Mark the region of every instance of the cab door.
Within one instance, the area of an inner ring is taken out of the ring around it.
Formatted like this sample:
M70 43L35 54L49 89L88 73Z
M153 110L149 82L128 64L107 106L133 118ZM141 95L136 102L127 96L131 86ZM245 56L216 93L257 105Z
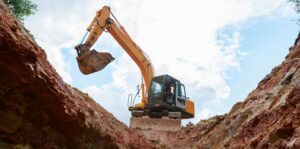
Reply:
M186 107L186 99L187 99L186 97L185 86L182 84L178 82L176 84L176 106L180 108L185 109Z

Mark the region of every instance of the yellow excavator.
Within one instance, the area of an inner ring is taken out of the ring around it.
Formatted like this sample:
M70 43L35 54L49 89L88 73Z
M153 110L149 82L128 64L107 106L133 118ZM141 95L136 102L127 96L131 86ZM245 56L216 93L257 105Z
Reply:
M132 117L140 117L147 116L150 118L156 118L166 117L174 119L185 119L194 117L194 102L186 96L185 86L178 80L168 75L155 76L154 68L149 58L145 53L132 39L113 14L108 6L104 6L101 10L97 11L96 15L90 25L88 26L87 31L80 44L75 47L77 51L77 60L80 71L84 74L90 74L101 70L115 59L108 53L98 52L95 50L90 50L91 48L103 32L109 32L113 37L138 66L142 75L142 82L135 97L133 98L131 93L128 98L128 105L132 115ZM136 98L140 91L141 89L141 103L134 104ZM88 36L86 40L84 39Z

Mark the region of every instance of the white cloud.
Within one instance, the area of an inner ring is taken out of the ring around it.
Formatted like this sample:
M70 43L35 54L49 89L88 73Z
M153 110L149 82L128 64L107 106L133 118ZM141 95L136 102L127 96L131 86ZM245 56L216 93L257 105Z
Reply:
M71 0L66 0L62 1L58 0L45 1L39 0L33 0L33 4L34 3L38 5L38 11L33 15L29 17L25 20L25 25L31 32L34 36L37 42L47 53L48 59L53 66L66 82L71 83L72 81L70 70L71 68L66 61L62 53L63 48L72 48L79 43L83 35L88 24L94 16L96 10L100 8L103 4L98 1L88 2L84 0L79 0L75 1ZM76 55L69 55L74 57ZM71 53L75 54L74 52Z
M128 57L124 56L119 57L118 61L111 64L110 64L113 69L112 79L113 77L113 79L111 83L99 86L92 85L82 89L83 91L88 93L95 100L112 113L119 119L129 125L129 121L130 113L128 110L127 104L128 100L128 94L136 95L136 85L140 82L141 78L141 76L136 74L140 74L137 67L132 61L128 60Z
M133 5L127 5L123 4L122 7L118 8L116 13L122 23L131 30L131 34L136 41L149 55L156 69L157 74L169 74L181 80L186 86L187 92L191 98L195 100L196 110L196 118L192 121L196 122L201 118L221 113L214 106L221 103L229 96L230 89L225 80L227 70L238 67L237 57L245 54L238 50L240 41L239 26L248 19L265 15L271 15L284 5L286 5L283 0L249 1L232 0L228 1L201 1L197 0L183 1L179 0L175 1L151 1L146 1ZM230 35L225 34L217 36L218 31L230 25L234 25L238 28ZM133 88L136 83L125 78L121 84L127 84L127 88ZM123 73L122 78L131 77L139 78L140 74L136 73L135 75ZM131 13L134 17L127 17L129 13L139 11L138 13ZM114 73L119 73L125 70L119 70L115 69ZM127 13L121 10L131 10ZM117 68L123 68L119 64ZM128 70L134 67L127 67ZM127 61L132 61L128 57Z
M115 86L111 85L104 85L100 87L98 87L94 85L82 89L83 92L87 92L95 101L99 103L106 109L114 115L119 119L123 121L124 123L129 124L129 120L130 114L128 111L127 104L127 94L121 89Z
M134 40L148 53L156 69L157 74L169 74L179 79L186 85L188 96L195 100L196 110L196 118L192 121L196 122L201 118L211 116L219 112L213 105L223 103L231 90L225 80L227 70L238 67L237 57L245 53L238 50L240 41L239 27L248 19L260 16L271 16L275 13L277 14L288 15L291 9L285 0L229 0L225 1L219 0L149 0L141 1L137 0L117 1L105 1L95 0L91 1L79 0L67 0L63 1L55 0L50 1L34 0L39 6L39 12L35 15L29 18L25 23L38 40L42 47L45 47L47 53L50 60L54 66L66 81L71 79L68 66L62 57L61 48L65 47L70 48L79 42L86 26L89 24L95 13L104 4L110 4L112 10L119 20L125 27ZM131 59L125 53L117 58L116 62L109 66L113 68L112 75L113 80L109 84L99 85L92 84L83 90L87 92L122 121L128 122L129 116L129 112L123 112L126 110L127 94L133 92L140 80L140 72ZM218 32L228 26L233 26L237 29L230 35ZM104 38L104 42L110 43L112 48L119 48L111 38ZM74 70L78 66L72 66Z
M205 108L201 111L200 116L201 118L205 119L209 118L210 110L210 108Z

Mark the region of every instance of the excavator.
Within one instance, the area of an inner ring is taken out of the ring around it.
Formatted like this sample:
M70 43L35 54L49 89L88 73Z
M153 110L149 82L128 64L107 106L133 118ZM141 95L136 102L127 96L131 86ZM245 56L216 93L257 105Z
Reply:
M154 68L148 56L132 39L124 28L119 22L111 11L110 6L105 6L98 11L87 29L87 31L80 44L75 47L77 54L77 60L80 71L84 74L87 75L101 70L114 60L113 56L109 53L99 52L91 48L104 31L110 33L113 37L137 65L141 71L142 81L140 86L137 87L138 91L134 98L132 94L129 94L128 99L128 106L132 116L130 123L130 127L139 127L156 121L159 128L163 123L158 121L161 119L170 119L171 122L164 122L167 123L173 123L174 119L178 125L178 120L192 118L194 117L194 102L186 96L185 86L178 80L168 75L155 76ZM141 103L134 104L137 96L140 92L141 89ZM151 122L147 120L152 119Z

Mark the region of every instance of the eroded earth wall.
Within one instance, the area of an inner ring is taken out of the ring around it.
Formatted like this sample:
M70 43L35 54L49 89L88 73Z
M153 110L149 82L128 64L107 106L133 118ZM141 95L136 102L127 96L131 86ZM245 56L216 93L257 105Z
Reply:
M154 148L149 142L139 136L125 125L116 119L112 114L107 111L85 94L63 82L61 78L49 63L46 55L42 48L37 45L27 33L20 23L11 14L5 5L0 1L0 148L26 147L27 148L126 148Z
M262 81L260 81L257 88L249 94L247 98L242 102L236 103L232 108L228 114L213 117L207 120L203 120L195 125L191 125L183 128L177 132L168 132L163 138L163 142L158 143L162 145L171 148L212 148L216 149L223 148L233 149L248 148L268 148L272 149L277 148L283 148L300 149L300 39L299 35L293 46L289 49L289 53L281 64L273 69Z

